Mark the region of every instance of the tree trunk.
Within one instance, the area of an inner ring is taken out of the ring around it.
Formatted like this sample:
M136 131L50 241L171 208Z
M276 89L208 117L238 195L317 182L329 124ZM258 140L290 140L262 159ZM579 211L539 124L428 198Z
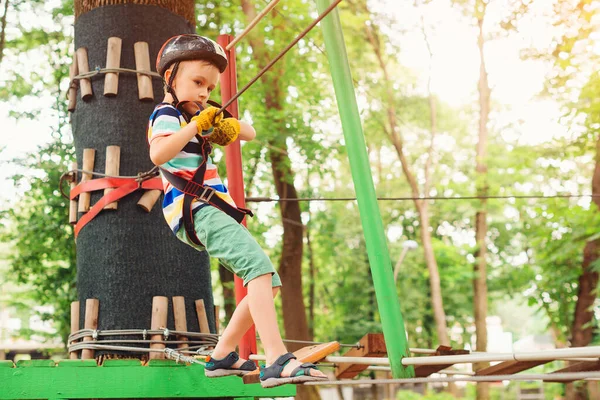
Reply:
M595 302L599 276L598 272L593 271L592 265L597 261L600 256L600 240L594 240L586 243L583 252L582 274L579 278L578 285L578 293L573 322L571 330L571 347L582 347L587 346L591 343L594 331L598 325L593 323L594 317L593 306ZM600 193L600 136L596 144L595 167L592 179L592 193ZM567 399L584 399L587 397L585 393L586 386L568 385L568 394ZM600 210L600 198L592 198L595 204Z
M439 345L451 345L446 326L446 318L443 303L438 267L433 250L429 219L428 208L424 201L415 199L414 203L420 218L424 254L430 277L431 299L438 337ZM418 185L403 151L403 144L401 136L398 131L398 127L394 104L393 83L390 78L377 33L374 28L375 24L364 25L367 38L373 49L383 75L383 84L386 88L386 98L389 129L388 136L394 147L401 162L403 172L410 186L412 195L416 198L420 197ZM364 4L364 11L370 14L368 7ZM435 122L435 115L432 114L432 122Z
M303 293L302 268L304 227L301 220L300 204L295 201L288 201L279 203L283 228L282 251L278 269L282 282L281 298L282 302L285 337L293 339L304 340L309 340L309 332ZM286 128L281 121L273 120L271 126L273 130L277 130L281 133L277 138L269 140L269 156L275 187L279 198L297 198L297 191L294 184L295 175L291 168L291 162L287 153L286 136ZM284 83L280 79L284 74L283 60L281 60L266 74L261 78L264 83L265 91L264 95L267 112L280 114L285 102ZM253 56L260 66L266 65L272 59L264 45L264 37L256 30L247 37L253 49ZM317 387L304 386L298 386L297 398L303 400L319 399ZM242 9L249 23L256 15L254 3L250 0L241 0ZM303 345L289 344L287 349L294 351ZM284 30L283 22L273 27L273 31Z
M309 330L308 335L310 341L314 340L314 335L315 295L315 290L316 270L314 260L314 256L310 234L309 223L306 227L307 251L308 253L309 271L310 280L309 285L309 318L308 322Z
M476 261L474 267L474 278L473 282L474 294L474 313L476 333L476 351L481 352L487 351L487 327L486 323L487 313L487 267L486 263L487 249L486 241L487 231L487 201L481 198L480 207L475 216L476 242ZM487 127L490 109L490 91L485 63L484 50L484 37L483 26L485 11L485 4L479 4L482 9L477 18L478 26L478 46L480 54L480 73L478 89L479 93L480 114L479 123L479 138L477 146L476 165L476 181L478 197L487 195L487 167L486 163L488 134ZM477 383L477 399L487 400L489 396L489 383ZM478 363L474 365L475 370L487 367L490 363Z
M286 336L298 340L309 340L308 327L303 296L302 273L303 239L303 226L301 219L299 202L289 201L280 203L280 211L283 225L282 252L279 267L279 273L283 284L282 293L282 303ZM273 151L270 155L273 176L277 193L280 198L297 198L296 188L293 184L294 173L291 169L289 158L281 153ZM303 346L289 344L288 349L293 350ZM285 143L279 143L278 147L285 146Z
M220 281L222 286L224 306L225 312L225 325L228 324L234 311L236 306L235 302L234 279L234 274L223 266L220 262L219 265L219 273Z
M214 333L214 317L209 258L205 252L198 252L177 239L170 230L163 217L159 201L148 214L135 205L142 193L136 192L118 201L117 211L103 211L82 229L77 239L77 283L82 328L85 314L85 299L99 298L100 310L97 329L150 329L153 296L184 296L186 304L187 328L191 331L199 331L194 301L202 298L206 306L210 326ZM102 74L92 78L94 96L88 101L79 100L72 116L74 140L79 168L81 168L83 149L90 148L96 151L94 171L103 173L106 159L106 147L110 145L121 146L120 175L131 176L152 169L145 133L149 117L155 104L162 101L162 81L153 77L154 102L143 102L138 99L137 77L132 74L120 73L118 95L114 97L103 97L104 78ZM75 49L87 47L90 69L105 65L108 38L114 36L122 39L121 67L135 69L134 43L141 41L149 43L150 59L154 61L163 42L174 35L194 31L194 1L111 1L112 5L105 5L106 1L75 0ZM102 191L92 193L92 205L102 196ZM167 327L173 329L173 313L169 312Z
M425 260L428 267L432 306L436 325L439 344L450 346L450 341L446 327L446 318L443 306L439 271L433 248L431 233L429 230L430 226L428 207L427 202L421 202L419 207L417 207L419 213L419 217L421 225L421 238L424 250Z

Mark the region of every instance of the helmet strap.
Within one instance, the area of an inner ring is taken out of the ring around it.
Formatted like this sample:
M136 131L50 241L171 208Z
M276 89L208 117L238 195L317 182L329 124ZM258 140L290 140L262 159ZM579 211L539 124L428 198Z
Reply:
M175 105L179 103L178 99L172 86L174 79L179 67L180 62L176 62L172 70L169 80L166 84L166 86L167 92L171 94L173 98L173 100L172 104Z

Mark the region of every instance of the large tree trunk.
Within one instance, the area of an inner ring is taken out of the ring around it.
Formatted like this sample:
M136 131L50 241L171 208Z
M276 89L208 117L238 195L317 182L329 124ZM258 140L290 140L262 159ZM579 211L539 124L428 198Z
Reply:
M571 332L571 347L580 347L587 346L591 343L595 329L597 329L597 324L593 324L594 318L594 313L593 306L596 300L596 292L598 284L599 276L598 272L592 270L593 263L597 261L600 256L600 240L594 240L586 243L583 252L582 274L579 278L578 285L578 293ZM592 193L600 193L600 137L598 137L596 146L595 167L592 179ZM573 387L575 385L568 385L567 395L567 399L583 400L587 398L585 387L584 385ZM597 392L597 383L592 382L590 386L589 394ZM594 197L593 201L596 205L600 210L600 198Z
M283 284L281 293L285 334L287 338L302 340L309 340L309 332L303 293L302 268L304 227L301 220L300 204L295 201L280 202L280 210L283 226L282 251L278 269ZM286 137L284 123L273 119L271 128L280 132L276 139L269 140L270 149L278 149L269 151L269 156L275 187L279 198L297 198L297 192L294 183L294 173L291 168L291 162L287 153ZM284 83L280 79L284 74L283 59L262 77L265 90L264 94L266 109L277 115L281 113L285 100ZM264 39L258 30L247 36L253 50L253 55L261 67L270 61L271 57L264 45ZM316 387L307 387L299 386L297 398L304 400L315 399L319 398ZM254 3L250 0L241 0L242 9L249 23L256 15ZM296 344L288 344L288 349L292 351L303 346ZM274 32L285 28L282 23L273 27Z
M100 308L98 328L104 330L133 328L138 329L150 328L153 296L183 296L186 302L187 328L191 331L199 331L194 302L198 299L204 299L211 328L214 332L213 300L208 255L204 252L198 252L178 240L170 230L163 217L160 202L156 204L150 213L143 212L136 204L142 193L136 192L119 201L117 211L103 211L82 229L77 239L77 281L81 320L83 326L85 299L99 298ZM134 43L141 41L149 43L150 59L154 61L163 42L174 35L194 31L194 1L112 1L110 6L106 1L75 0L75 49L87 47L90 70L106 64L107 40L112 36L122 38L121 67L135 69ZM163 96L162 81L153 77L154 102L143 102L138 99L137 77L133 74L120 73L118 95L114 97L103 97L104 74L92 78L94 96L88 101L79 100L72 116L74 139L79 168L81 168L83 148L91 148L96 150L94 171L104 172L107 145L116 145L121 147L120 176L130 176L152 169L145 133L149 116L155 104L161 101ZM173 314L170 310L167 327L174 329ZM102 192L93 192L92 205L102 196Z
M487 204L486 199L480 199L480 206L475 218L476 240L476 261L474 267L474 278L473 282L474 294L474 313L476 333L476 351L481 352L487 351L487 327L486 323L487 313L487 272L486 267L487 247L486 243L487 229ZM484 49L484 39L483 26L485 11L485 3L479 4L482 9L477 18L478 26L478 46L480 55L479 100L480 109L479 128L479 138L477 146L476 165L477 196L487 196L487 167L486 163L488 134L487 127L490 109L490 91L485 64ZM481 400L487 400L489 396L489 383L477 383L477 398ZM474 365L475 370L487 367L490 363L479 363Z

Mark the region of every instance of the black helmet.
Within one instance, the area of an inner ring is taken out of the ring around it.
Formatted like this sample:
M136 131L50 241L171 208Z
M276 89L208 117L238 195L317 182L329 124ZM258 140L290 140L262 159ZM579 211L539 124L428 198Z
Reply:
M205 60L216 66L222 74L227 66L227 60L225 52L219 44L208 38L195 34L183 34L172 37L165 42L159 51L156 62L156 69L159 74L163 75L170 65L176 62L192 60Z

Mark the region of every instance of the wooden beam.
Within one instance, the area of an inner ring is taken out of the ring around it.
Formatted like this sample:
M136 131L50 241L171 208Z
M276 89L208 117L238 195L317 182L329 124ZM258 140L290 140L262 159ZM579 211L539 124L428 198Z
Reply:
M534 367L548 363L550 361L547 360L543 361L505 361L495 365L476 371L476 376L504 375L515 374Z
M579 372L596 371L600 371L600 360L596 361L591 362L587 361L583 362L579 362L572 364L565 368L552 372L553 373L572 373ZM544 382L554 382L567 383L575 381L573 380L557 380L545 379Z
M333 341L335 342L330 342L316 345L304 347L293 353L301 363L308 362L315 363L340 349L340 343ZM260 383L259 376L260 370L256 368L256 370L244 376L243 379L244 384Z
M426 377L434 373L436 373L444 369L451 367L455 363L448 363L450 364L428 365L423 365L415 366L415 377ZM431 356L446 356L469 354L469 350L454 350L450 347L446 346L440 346L436 349L436 353Z
M344 356L349 357L383 357L387 356L387 351L383 334L381 333L368 333L359 340L359 348L354 348L345 353ZM337 379L351 379L368 368L368 365L360 364L342 363L336 366L335 373Z

